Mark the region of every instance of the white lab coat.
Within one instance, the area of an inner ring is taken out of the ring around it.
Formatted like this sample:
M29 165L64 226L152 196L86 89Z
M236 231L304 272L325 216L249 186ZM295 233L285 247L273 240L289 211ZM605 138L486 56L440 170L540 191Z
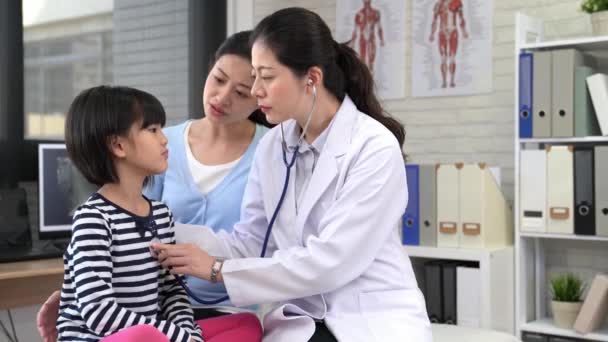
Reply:
M315 328L313 319L322 319L339 341L404 341L431 342L431 332L423 297L417 285L410 261L399 242L397 226L407 204L407 186L401 150L395 138L384 126L357 110L350 98L346 97L335 117L306 192L296 215L293 179L294 166L286 198L273 228L266 258L258 258L268 223L281 194L285 175L285 168L282 158L280 127L273 128L259 143L243 201L241 219L231 234L223 232L215 235L209 228L198 244L212 255L227 257L222 273L230 300L237 306L276 302L281 303L264 318L264 341L307 342ZM295 121L285 122L286 131L291 131Z

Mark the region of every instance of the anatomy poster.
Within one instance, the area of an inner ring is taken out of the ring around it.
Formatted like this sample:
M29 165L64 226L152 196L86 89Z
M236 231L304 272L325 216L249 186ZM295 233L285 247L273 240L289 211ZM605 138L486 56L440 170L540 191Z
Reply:
M492 92L492 34L493 0L413 0L412 20L412 96L417 97L464 95Z
M351 47L356 51L363 62L368 66L374 77L378 94L381 99L395 99L405 97L405 12L406 2L398 0L337 0L336 11L336 40L340 43L350 41Z

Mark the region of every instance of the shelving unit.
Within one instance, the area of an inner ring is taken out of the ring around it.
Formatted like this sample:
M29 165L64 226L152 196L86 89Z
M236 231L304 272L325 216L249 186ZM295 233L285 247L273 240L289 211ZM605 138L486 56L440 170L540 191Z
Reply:
M608 70L608 37L596 37L543 42L543 24L540 20L518 13L516 17L515 44L515 142L514 146L515 156L515 201L514 205L515 223L515 315L516 334L520 338L523 331L559 336L587 341L608 341L608 325L583 336L570 329L563 329L554 325L550 312L547 279L552 271L571 271L580 272L589 276L597 270L608 270L608 265L604 266L603 261L608 259L608 237L526 232L520 232L520 150L531 148L536 150L546 144L557 145L592 145L608 144L608 137L599 136L589 137L526 139L519 139L519 110L518 106L519 82L519 53L566 48L574 48L602 60L601 66ZM599 254L600 262L596 261Z
M552 319L544 318L539 320L530 322L522 325L521 329L525 331L533 332L537 333L555 335L566 337L574 338L597 341L608 341L608 328L605 327L597 331L595 331L585 335L581 335L570 329L565 329L557 327L553 324Z
M406 245L404 248L412 260L414 265L423 263L428 260L437 259L478 262L479 266L481 279L481 327L514 334L514 287L514 267L513 263L514 251L513 246L493 249L472 249L412 246Z

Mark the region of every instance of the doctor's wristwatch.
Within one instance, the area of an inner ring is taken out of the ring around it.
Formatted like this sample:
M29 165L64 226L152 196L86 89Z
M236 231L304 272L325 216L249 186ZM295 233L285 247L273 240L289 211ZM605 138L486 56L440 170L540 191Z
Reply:
M211 268L210 281L214 283L218 282L218 277L223 265L225 259L216 257L215 259L214 257L214 261Z

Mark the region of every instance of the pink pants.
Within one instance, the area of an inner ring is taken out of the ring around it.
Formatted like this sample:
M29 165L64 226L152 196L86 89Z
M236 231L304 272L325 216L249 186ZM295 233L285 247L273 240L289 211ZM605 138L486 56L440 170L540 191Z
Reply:
M247 313L234 314L216 317L197 321L203 332L203 338L205 342L229 342L233 341L252 342L259 342L262 338L262 329L259 320L254 314ZM137 325L118 332L102 340L102 342L132 342L136 341L159 342L169 342L169 339L161 332L154 327L149 325Z

